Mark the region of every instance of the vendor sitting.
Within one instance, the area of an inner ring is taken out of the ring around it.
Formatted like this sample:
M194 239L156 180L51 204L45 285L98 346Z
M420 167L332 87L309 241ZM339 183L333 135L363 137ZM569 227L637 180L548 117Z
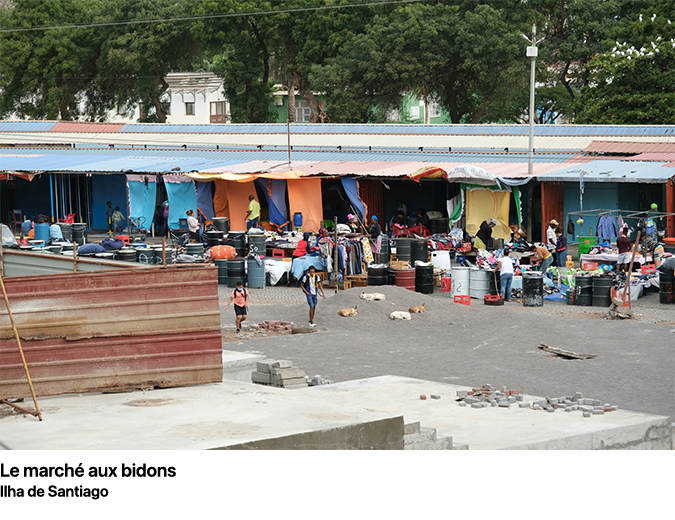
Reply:
M488 221L483 221L480 226L478 233L477 233L474 241L474 245L476 249L487 249L487 245L489 241L492 237L492 228L496 227L497 221L495 218L492 218Z
M426 237L430 235L428 228L426 226L429 220L426 210L423 208L419 208L416 213L418 224L409 228L409 232Z
M298 244L292 255L294 257L300 257L304 256L310 252L309 239L311 235L308 231L303 233L303 238Z

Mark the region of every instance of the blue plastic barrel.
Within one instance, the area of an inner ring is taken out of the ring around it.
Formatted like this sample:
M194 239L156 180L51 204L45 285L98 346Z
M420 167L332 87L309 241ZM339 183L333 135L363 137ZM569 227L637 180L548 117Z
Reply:
M302 214L301 212L298 212L294 213L293 221L294 227L302 227L303 219Z
M34 228L34 240L42 240L46 243L50 242L49 241L49 223L35 223Z

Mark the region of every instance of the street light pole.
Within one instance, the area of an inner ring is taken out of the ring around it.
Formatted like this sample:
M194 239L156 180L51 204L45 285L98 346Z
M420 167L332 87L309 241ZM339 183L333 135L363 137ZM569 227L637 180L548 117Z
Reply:
M532 29L532 36L529 38L523 34L520 35L531 44L527 48L526 56L531 58L530 90L529 119L529 132L528 155L528 175L533 176L534 131L535 105L535 72L536 58L538 54L536 35L536 25L533 24Z

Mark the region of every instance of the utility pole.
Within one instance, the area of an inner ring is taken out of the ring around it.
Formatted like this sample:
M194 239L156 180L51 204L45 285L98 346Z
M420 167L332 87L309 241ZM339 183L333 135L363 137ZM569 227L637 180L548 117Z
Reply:
M527 47L526 56L531 58L530 91L529 118L528 168L528 177L532 178L533 174L534 135L535 101L535 66L538 53L537 43L544 39L536 40L536 25L533 23L531 39L524 34L520 34L530 45ZM528 213L527 234L528 240L532 241L532 226L533 220L532 209L532 186L528 184Z

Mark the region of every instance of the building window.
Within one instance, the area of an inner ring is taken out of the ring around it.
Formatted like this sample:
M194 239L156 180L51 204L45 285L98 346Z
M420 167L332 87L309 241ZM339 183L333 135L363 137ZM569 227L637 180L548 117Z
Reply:
M226 123L226 101L220 101L218 102L210 102L210 123Z
M420 118L420 107L418 106L411 106L409 112L410 120L416 120Z
M439 103L437 102L431 102L429 106L430 118L440 117L441 115L441 108Z
M185 111L186 115L195 115L195 103L193 102L185 102Z
M296 122L310 122L311 110L310 106L308 102L303 100L296 100L296 111L295 109L296 117Z

